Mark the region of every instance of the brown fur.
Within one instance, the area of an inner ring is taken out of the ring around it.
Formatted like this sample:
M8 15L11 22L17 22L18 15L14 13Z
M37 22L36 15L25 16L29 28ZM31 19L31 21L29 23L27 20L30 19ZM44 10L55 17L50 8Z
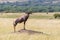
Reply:
M24 22L24 31L25 29L25 24L27 20L28 19L30 14L32 13L30 12L26 12L25 15L22 16L16 19L13 24L14 26L14 31L15 33L15 28L18 23L20 23Z

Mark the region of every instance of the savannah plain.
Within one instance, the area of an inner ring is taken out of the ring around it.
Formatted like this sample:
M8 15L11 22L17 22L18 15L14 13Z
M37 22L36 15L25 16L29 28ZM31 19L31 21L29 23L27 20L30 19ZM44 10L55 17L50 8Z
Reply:
M60 19L56 19L53 17L54 13L48 13L50 14L42 13L34 13L31 15L30 16L26 23L26 30L22 30L23 28L23 23L17 25L16 28L16 32L14 34L13 25L13 21L17 18L24 14L25 13L18 14L20 13L5 13L7 14L4 13L2 14L0 14L0 40L60 40ZM22 32L19 32L20 31Z

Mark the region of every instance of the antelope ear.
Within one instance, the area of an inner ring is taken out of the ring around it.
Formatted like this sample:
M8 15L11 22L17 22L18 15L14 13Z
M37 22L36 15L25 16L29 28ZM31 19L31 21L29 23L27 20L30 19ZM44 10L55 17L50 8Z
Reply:
M32 14L32 11L29 11L30 14Z
M28 12L25 12L26 15Z
M32 14L32 11L27 11L24 13L28 14Z

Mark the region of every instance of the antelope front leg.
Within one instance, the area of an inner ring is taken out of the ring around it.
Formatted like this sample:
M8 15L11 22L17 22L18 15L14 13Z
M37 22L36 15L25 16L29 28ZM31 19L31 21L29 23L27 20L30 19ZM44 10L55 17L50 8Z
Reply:
M25 23L27 22L24 22L24 31L25 29Z
M15 30L16 26L14 26L14 32L16 32L16 28Z

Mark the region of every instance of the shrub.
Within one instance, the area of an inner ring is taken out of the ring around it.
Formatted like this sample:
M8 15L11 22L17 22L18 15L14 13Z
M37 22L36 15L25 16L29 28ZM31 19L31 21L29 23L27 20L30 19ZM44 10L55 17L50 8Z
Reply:
M54 14L54 18L56 18L60 17L60 14L56 14L58 13Z

